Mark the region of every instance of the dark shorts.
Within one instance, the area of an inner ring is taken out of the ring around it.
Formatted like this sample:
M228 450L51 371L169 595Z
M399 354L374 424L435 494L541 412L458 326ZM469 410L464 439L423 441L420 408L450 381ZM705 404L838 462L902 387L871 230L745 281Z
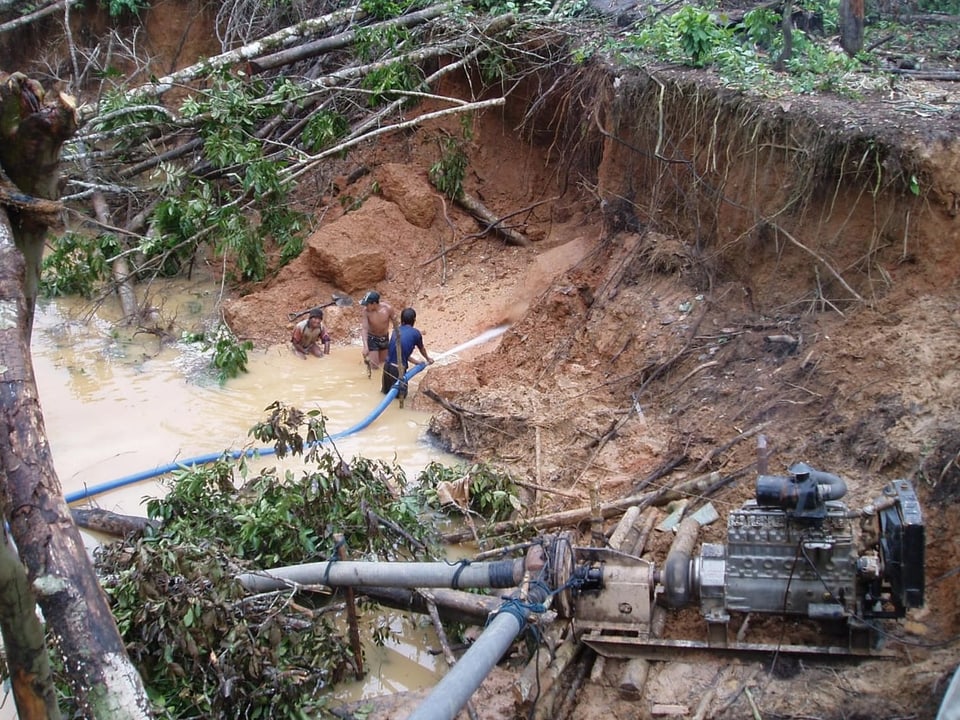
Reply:
M389 336L379 336L371 334L368 334L367 339L367 344L368 350L377 350L388 349L389 345Z
M399 378L398 368L395 364L385 363L382 370L381 387L382 394L387 394L392 388Z

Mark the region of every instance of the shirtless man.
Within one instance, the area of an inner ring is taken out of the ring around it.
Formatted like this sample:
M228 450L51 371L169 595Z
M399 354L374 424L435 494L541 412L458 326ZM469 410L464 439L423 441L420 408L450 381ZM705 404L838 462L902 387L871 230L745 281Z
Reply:
M320 308L311 310L308 318L298 323L294 328L291 341L294 350L301 358L306 358L308 353L318 357L329 354L331 339L322 324L323 312Z
M373 370L379 369L385 362L388 354L391 325L396 325L396 320L393 308L389 304L381 302L379 293L375 291L368 291L360 302L362 328L364 340L363 354L365 363Z

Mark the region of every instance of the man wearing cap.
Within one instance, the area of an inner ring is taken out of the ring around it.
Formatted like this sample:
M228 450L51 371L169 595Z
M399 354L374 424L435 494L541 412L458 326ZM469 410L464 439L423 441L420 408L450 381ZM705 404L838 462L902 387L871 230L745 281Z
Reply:
M364 360L368 367L374 370L378 369L386 362L389 346L389 336L391 325L396 325L396 320L393 309L389 304L381 302L379 293L372 290L365 294L360 302L361 312L362 332L365 339L364 346Z

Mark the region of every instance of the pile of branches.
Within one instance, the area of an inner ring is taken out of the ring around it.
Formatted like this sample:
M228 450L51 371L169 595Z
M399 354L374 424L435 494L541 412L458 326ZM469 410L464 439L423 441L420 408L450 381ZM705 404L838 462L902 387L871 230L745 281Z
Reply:
M51 77L79 89L79 129L62 156L63 202L76 211L69 226L97 239L96 248L58 241L57 246L70 247L69 264L81 257L85 268L102 266L121 287L124 316L139 318L131 282L141 277L188 272L204 244L229 260L238 280L258 281L300 253L313 208L301 209L291 199L298 183L309 178L319 186L340 172L341 161L350 150L379 137L448 116L462 116L465 129L474 114L502 104L524 75L560 60L566 25L549 23L551 41L544 42L546 22L532 31L528 16L474 12L469 6L365 1L358 4L290 5L284 13L263 11L261 4L236 1L221 5L216 28L225 52L161 77L154 76L134 37L114 33L84 46L66 30L72 78ZM441 94L442 81L450 76L470 79L473 97L466 99ZM432 112L413 109L429 100Z

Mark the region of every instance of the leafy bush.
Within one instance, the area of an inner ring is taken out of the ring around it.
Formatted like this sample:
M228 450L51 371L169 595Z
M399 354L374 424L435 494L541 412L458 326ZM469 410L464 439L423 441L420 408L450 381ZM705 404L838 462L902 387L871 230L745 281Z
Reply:
M672 60L699 67L707 66L718 47L730 42L733 33L718 24L708 11L695 6L688 5L672 15L663 17L632 38L640 47L652 49Z
M319 717L325 704L324 693L353 669L352 655L323 595L299 588L249 595L235 580L237 574L269 567L324 560L337 556L335 534L342 533L352 554L387 559L431 559L435 545L431 529L420 520L420 506L412 496L399 494L407 480L399 467L358 457L347 465L333 448L319 444L325 436L325 420L318 411L305 412L275 402L267 409L269 416L249 431L255 439L273 444L279 456L304 454L307 465L300 477L269 469L248 480L247 460L223 457L206 466L185 468L171 478L167 496L147 501L147 512L160 526L142 539L120 542L97 550L96 563L130 656L144 679L159 718L215 717L288 718ZM390 630L382 624L373 628L373 641L383 643Z
M465 510L491 521L505 520L522 507L511 475L488 464L480 463L450 467L434 462L427 466L418 476L417 481L421 494L429 505L437 507L441 503L436 489L442 483L468 482L469 491L469 502L466 508L456 506L461 512Z
M43 260L41 267L40 293L45 297L77 295L87 298L92 296L100 284L110 276L108 260L120 252L120 246L115 237L109 234L91 238L74 233L67 233L54 240L53 249Z

